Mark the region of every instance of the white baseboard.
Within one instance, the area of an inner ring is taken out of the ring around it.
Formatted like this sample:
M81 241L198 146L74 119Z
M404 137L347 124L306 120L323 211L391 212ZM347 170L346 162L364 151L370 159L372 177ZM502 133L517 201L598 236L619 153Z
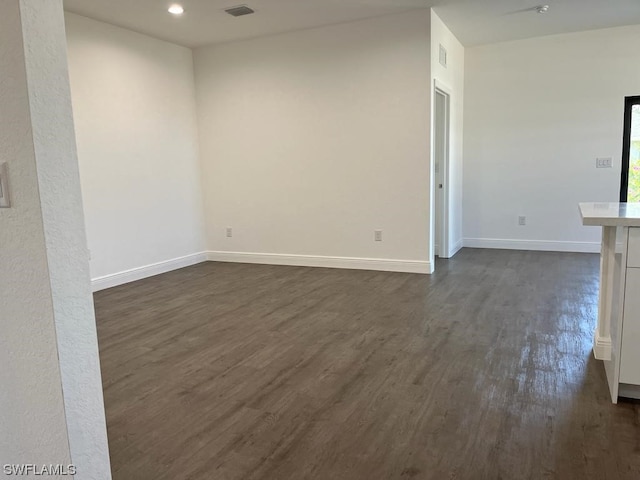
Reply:
M432 274L435 268L429 261L317 256L215 251L209 251L189 255L120 272L92 279L92 288L94 292L150 277L206 261L241 263L317 267L397 272L427 274ZM594 242L568 242L465 238L452 246L450 253L451 258L463 247L480 248L551 251L599 253L601 244Z
M461 238L459 241L452 245L451 244L447 255L441 257L440 253L440 249L439 245L435 244L434 245L434 256L439 257L447 259L452 258L459 250L463 248L463 241Z
M207 260L207 252L202 252L148 265L92 279L92 288L94 292L139 280L203 262Z
M464 245L463 240L461 237L455 244L451 246L449 253L449 258L450 258L456 255L463 247Z
M625 384L621 383L619 386L618 397L628 398L635 399L640 399L640 386L636 385Z
M594 342L593 351L595 359L601 360L610 361L612 357L612 344L611 337L600 337L597 330L594 335Z
M592 253L600 253L600 242L579 242L557 241L524 240L508 239L478 238L464 238L464 247L475 248L501 249L520 250L548 251L567 252Z
M427 274L433 273L433 265L429 262L423 261L358 258L297 255L234 252L209 251L206 256L209 261L241 263L298 266L334 268L381 271Z

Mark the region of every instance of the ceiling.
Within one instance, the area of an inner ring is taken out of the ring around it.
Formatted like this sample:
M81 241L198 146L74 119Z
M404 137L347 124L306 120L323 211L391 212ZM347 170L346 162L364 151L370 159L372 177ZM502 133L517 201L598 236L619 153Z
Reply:
M177 0L185 7L185 13L178 18L166 13L172 0L64 0L65 10L185 46L195 47L345 22L432 7L465 46L469 46L560 33L634 24L640 24L640 0L328 0ZM223 9L245 3L257 12L252 15L235 18L225 13ZM550 4L550 11L542 16L534 8L544 3Z
M478 0L447 0L434 9L456 36L465 46L471 46L548 35L627 25L640 24L640 0ZM546 14L538 14L534 9L541 4L547 4L551 7Z

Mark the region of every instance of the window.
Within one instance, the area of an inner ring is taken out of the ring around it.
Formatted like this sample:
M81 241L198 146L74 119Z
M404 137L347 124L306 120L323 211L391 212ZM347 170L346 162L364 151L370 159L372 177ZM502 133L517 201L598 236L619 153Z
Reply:
M620 195L620 202L640 202L640 96L626 97L625 102L622 169Z

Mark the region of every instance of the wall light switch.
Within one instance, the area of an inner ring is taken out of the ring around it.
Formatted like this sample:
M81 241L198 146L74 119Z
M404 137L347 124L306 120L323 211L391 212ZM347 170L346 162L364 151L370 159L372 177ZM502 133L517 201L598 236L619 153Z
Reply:
M612 168L612 159L611 157L607 157L605 158L597 158L596 161L596 168Z
M10 208L11 204L10 202L9 191L8 171L7 162L0 164L0 208Z

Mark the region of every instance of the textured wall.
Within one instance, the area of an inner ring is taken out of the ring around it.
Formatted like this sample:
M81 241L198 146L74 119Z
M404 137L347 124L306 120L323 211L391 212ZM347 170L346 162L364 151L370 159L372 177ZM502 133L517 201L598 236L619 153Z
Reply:
M0 161L8 162L13 209L0 209L0 344L0 463L32 463L53 462L68 463L70 458L58 361L51 291L49 282L33 140L31 129L20 16L19 0L3 1L3 11L0 17L0 140Z
M61 0L6 0L0 23L0 57L2 74L0 78L0 154L9 164L13 209L0 210L0 320L0 385L0 463L73 463L78 467L78 480L108 480L110 475L95 326L91 293L66 60L66 44Z

